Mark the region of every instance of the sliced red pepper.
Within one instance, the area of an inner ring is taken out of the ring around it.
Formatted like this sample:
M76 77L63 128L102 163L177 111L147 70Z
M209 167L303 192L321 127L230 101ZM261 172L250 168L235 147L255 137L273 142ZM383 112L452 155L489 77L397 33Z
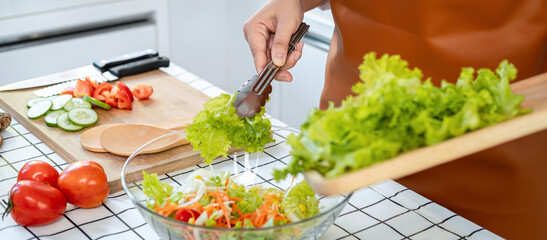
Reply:
M98 86L99 85L97 81L92 81L89 77L85 77L85 80L84 81L91 87L92 91L93 92Z
M61 95L70 95L74 97L74 88L72 87L68 87L64 89L60 94Z
M110 84L106 82L104 82L97 86L97 87L94 92L92 97L96 99L104 102L108 98L110 97L110 91L112 90L113 86Z
M85 95L89 95L90 96L93 94L91 85L90 85L86 82L84 80L78 79L76 83L76 85L74 89L74 96L77 97L81 98L82 97Z
M134 96L135 97L141 100L146 99L147 99L152 95L153 91L153 89L151 85L143 84L136 84L138 85L134 88L133 88L132 92Z
M135 101L134 100L133 94L132 93L128 86L122 82L116 82L116 87L117 87L122 91L123 91L128 95L131 102Z

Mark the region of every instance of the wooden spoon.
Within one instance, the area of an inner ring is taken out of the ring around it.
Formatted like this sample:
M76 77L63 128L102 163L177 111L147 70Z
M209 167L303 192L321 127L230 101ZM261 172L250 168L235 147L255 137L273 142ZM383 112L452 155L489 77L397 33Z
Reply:
M100 143L104 149L113 154L124 156L129 156L139 148L146 143L161 136L174 132L175 131L147 125L137 124L124 124L122 125L117 125L107 128L100 136ZM174 134L156 141L140 151L140 153L154 153L163 151L182 145L189 143L186 139L186 134L184 131L179 134Z
M110 124L100 125L89 129L83 132L79 139L80 142L83 148L89 151L96 152L108 152L101 145L99 138L105 129L118 125L124 125L128 123L118 123L116 124ZM183 118L185 119L180 119L172 121L148 124L142 124L161 128L173 130L177 130L184 129L186 125L192 122L193 118Z

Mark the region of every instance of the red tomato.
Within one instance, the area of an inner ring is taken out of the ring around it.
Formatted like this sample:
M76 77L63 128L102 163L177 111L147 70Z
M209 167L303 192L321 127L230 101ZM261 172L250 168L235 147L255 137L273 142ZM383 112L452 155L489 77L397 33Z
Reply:
M146 99L147 99L151 96L153 92L153 88L151 85L143 84L137 84L137 86L132 90L132 94L137 98L141 100Z
M89 77L85 77L85 80L84 80L91 88L92 92L97 88L99 84L98 83L97 81L92 81Z
M106 99L105 102L107 104L111 106L112 107L117 108L118 106L117 100L113 97L110 97Z
M80 98L86 95L92 96L93 92L92 90L92 86L84 81L80 79L78 79L74 90L74 96Z
M23 165L19 172L18 176L17 181L26 180L30 180L48 184L53 187L57 187L57 181L59 174L57 170L52 166L44 161L36 160L32 160Z
M125 91L119 90L116 94L117 104L119 109L126 109L131 110L132 108L132 101Z
M17 182L12 188L10 192L10 201L7 212L11 210L11 215L17 223L23 226L31 226L49 223L54 221L64 213L67 205L67 201L65 195L57 189L49 185L34 181L23 180Z
M113 86L110 84L106 82L104 82L97 86L98 87L94 90L93 95L92 97L101 101L106 101L106 99L110 97L110 91L112 90Z
M194 210L186 209L182 209L178 211L177 211L175 215L175 218L178 220L182 221L187 222L192 218L195 220L200 216L199 212L198 212Z
M131 91L127 85L122 82L116 82L116 87L117 87L122 91L126 93L129 97L131 102L135 101L134 100L134 98Z
M61 95L72 95L74 98L74 88L72 87L68 87L64 89L60 94Z
M98 206L105 201L109 193L109 188L107 178L103 168L98 163L90 161L79 161L71 164L62 171L58 179L58 188L66 195L68 202L76 206L86 208L90 208Z

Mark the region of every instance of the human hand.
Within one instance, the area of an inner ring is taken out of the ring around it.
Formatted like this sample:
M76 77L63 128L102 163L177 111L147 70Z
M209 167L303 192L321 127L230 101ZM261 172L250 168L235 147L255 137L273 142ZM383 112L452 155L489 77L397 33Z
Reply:
M292 81L292 75L287 70L293 67L300 58L302 54L303 45L302 41L296 44L296 49L287 57L288 46L291 36L297 29L303 19L304 12L316 6L326 0L304 0L300 1L290 0L270 0L245 23L243 28L245 35L253 56L255 66L257 73L260 73L271 59L275 65L282 67L275 77L276 80L283 81Z

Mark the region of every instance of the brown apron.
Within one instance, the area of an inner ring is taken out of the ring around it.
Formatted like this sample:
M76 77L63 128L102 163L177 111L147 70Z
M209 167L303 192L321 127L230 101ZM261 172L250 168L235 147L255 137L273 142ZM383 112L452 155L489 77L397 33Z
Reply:
M486 68L495 69L501 60L507 59L518 68L518 79L524 79L547 71L547 1L543 0L441 0L330 0L336 26L327 62L326 77L321 102L321 108L327 108L329 100L338 105L351 91L351 86L358 81L358 66L367 52L374 51L381 55L385 53L398 54L409 62L412 67L418 67L437 84L443 79L455 82L462 67ZM512 239L547 239L547 131L543 131L419 173L397 180L402 184L464 217L501 236Z

